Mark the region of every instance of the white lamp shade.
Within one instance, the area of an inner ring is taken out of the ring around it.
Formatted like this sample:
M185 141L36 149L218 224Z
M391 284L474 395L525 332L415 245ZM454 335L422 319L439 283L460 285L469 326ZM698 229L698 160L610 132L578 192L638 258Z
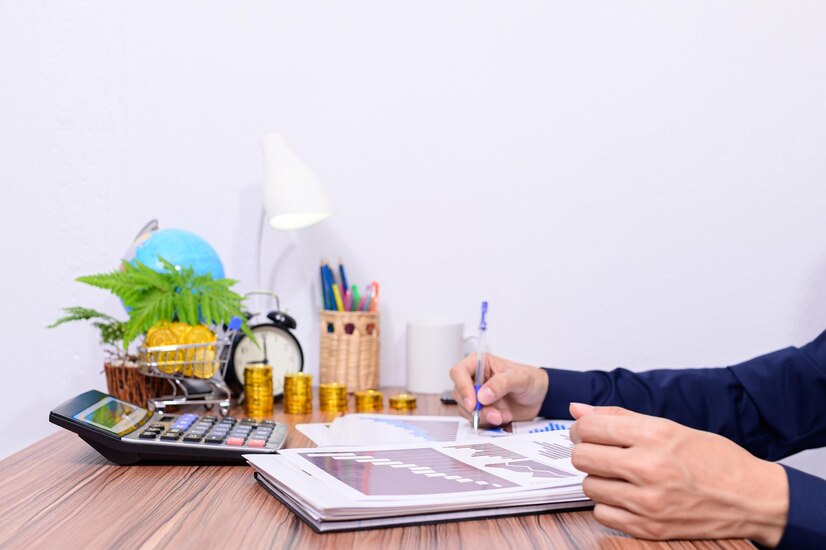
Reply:
M314 171L295 155L278 134L268 134L263 139L263 147L265 166L263 196L263 200L266 217L270 225L278 229L297 229L317 223L332 215L333 211L330 199Z

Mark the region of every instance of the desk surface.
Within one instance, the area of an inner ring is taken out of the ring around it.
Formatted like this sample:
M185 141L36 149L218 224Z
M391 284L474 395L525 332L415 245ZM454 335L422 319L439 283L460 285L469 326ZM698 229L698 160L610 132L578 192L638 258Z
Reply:
M250 468L241 466L117 466L107 461L74 434L64 430L0 461L0 547L38 548L58 546L62 548L223 547L329 548L336 550L355 548L486 548L686 548L754 548L745 540L658 543L631 539L596 522L590 511L572 512L321 535L314 533L254 481ZM417 414L456 415L455 406L443 406L436 396L419 396ZM275 420L291 424L330 420L315 408L313 415L283 415L277 403ZM313 446L304 435L291 428L287 447Z

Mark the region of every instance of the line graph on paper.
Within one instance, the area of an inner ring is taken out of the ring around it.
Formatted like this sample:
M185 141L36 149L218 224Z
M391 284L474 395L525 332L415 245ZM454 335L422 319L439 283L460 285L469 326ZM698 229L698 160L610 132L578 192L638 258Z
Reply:
M505 459L525 459L525 456L503 448L497 445L489 443L477 443L473 444L466 444L447 447L452 449L463 450L467 449L473 452L470 454L470 458L487 457Z

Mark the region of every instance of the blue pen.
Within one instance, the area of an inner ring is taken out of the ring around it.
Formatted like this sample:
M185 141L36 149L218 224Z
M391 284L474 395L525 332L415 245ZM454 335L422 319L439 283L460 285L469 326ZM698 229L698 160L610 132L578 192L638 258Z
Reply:
M487 326L486 323L486 316L488 305L487 301L483 301L481 309L481 318L479 328L478 345L478 349L476 357L476 373L474 381L476 397L476 406L473 412L473 426L474 430L478 430L480 413L482 406L478 399L478 392L484 382L485 354L486 345L485 344L485 338Z

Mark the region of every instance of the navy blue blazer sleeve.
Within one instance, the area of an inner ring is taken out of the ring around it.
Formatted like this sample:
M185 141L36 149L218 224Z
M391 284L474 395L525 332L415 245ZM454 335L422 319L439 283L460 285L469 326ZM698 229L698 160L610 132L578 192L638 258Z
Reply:
M615 405L639 412L668 418L691 427L720 434L734 441L759 457L773 461L805 449L826 446L826 331L815 340L800 348L787 348L726 368L670 370L658 370L636 373L627 370L575 372L547 368L550 386L539 414L551 418L570 418L567 405L573 401L597 405ZM791 548L826 547L826 481L786 467L790 488L790 513L781 546Z

